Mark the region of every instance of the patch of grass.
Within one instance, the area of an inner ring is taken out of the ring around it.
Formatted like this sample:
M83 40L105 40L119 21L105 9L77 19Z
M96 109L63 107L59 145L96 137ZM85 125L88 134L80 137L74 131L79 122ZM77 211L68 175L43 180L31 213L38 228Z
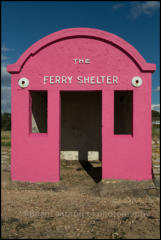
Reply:
M2 140L10 140L10 137L6 136L1 136Z
M4 141L2 141L1 144L1 146L11 146L11 142L9 141L10 142Z
M1 138L4 139L10 139L11 137L11 131L1 131Z
M30 226L33 221L32 221L28 223L20 223L16 226L16 230L27 228Z
M1 131L1 146L11 146L11 131Z
M157 137L155 138L160 138L160 125L153 125L152 128L152 137L154 138Z
M14 222L18 222L20 221L16 218L12 217L10 219L9 217L7 223L11 223L10 224Z

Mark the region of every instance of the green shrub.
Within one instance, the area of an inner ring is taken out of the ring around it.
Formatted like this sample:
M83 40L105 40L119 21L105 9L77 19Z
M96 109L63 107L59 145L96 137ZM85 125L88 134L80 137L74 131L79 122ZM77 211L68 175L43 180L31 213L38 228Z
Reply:
M2 140L1 145L2 146L11 146L11 142L3 142Z
M155 137L160 138L160 125L153 125L152 128L152 137L154 138Z
M4 113L2 114L1 115L1 129L5 131L10 130L11 130L11 113Z

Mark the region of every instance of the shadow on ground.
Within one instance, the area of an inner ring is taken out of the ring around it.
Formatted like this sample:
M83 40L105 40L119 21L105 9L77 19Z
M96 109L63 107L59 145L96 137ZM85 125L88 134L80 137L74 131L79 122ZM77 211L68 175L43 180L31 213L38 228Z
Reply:
M101 181L102 177L102 167L99 166L98 168L96 165L96 167L93 165L88 161L80 161L79 160L80 164L83 168L93 180L97 183Z

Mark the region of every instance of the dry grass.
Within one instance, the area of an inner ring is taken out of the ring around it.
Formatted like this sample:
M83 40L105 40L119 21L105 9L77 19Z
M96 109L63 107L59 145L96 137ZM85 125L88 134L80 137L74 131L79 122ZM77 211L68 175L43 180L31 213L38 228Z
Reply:
M82 194L78 191L62 191L58 192L52 191L36 190L12 190L4 191L2 198L2 238L33 238L37 239L46 238L101 238L105 239L112 238L159 238L159 200L156 196L152 198L148 196L142 198L127 198L105 197L95 196L88 194Z
M79 162L75 161L70 162L64 161L61 162L61 181L58 183L40 183L12 182L10 179L10 148L5 145L2 149L2 159L3 163L2 174L2 239L17 239L21 238L34 239L66 239L70 238L113 239L125 239L129 238L136 239L159 239L160 235L159 224L160 226L159 213L160 209L159 202L159 193L152 182L148 181L137 183L132 183L128 181L119 182L112 180L104 183L100 182L96 183ZM100 168L100 163L98 162L92 163L94 168Z

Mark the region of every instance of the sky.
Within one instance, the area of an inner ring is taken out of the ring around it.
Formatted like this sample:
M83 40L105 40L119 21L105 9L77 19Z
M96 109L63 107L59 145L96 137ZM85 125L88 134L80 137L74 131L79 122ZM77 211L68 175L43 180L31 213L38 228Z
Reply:
M11 112L11 86L10 74L6 72L6 65L15 63L25 50L26 50L37 41L49 34L63 29L81 27L95 28L112 33L124 39L137 49L147 62L156 64L157 71L152 76L152 110L160 111L160 1L1 1L1 34L1 89L1 112Z

